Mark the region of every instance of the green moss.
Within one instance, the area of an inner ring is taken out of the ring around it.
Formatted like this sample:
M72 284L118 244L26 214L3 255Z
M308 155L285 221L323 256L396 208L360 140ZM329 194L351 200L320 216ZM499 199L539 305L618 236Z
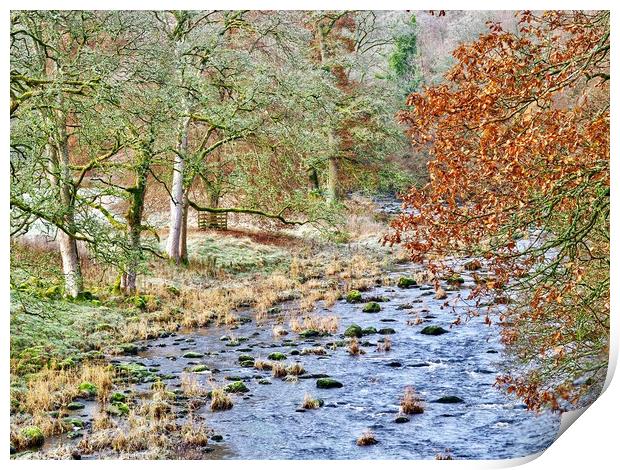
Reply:
M200 358L204 357L204 354L199 352L191 351L190 352L184 353L182 357L185 358L193 359L196 358Z
M83 429L84 427L84 423L81 419L74 417L68 417L64 419L64 422L74 428Z
M299 337L300 336L304 338L312 338L320 336L320 332L316 330L308 329L299 333Z
M378 334L385 335L391 335L396 333L396 331L392 328L383 328L378 330Z
M128 415L130 410L127 404L123 403L115 403L114 405L110 405L107 409L107 411L111 414L115 416L121 416Z
M36 426L29 426L21 429L20 434L24 442L24 447L38 447L42 446L45 440L42 430Z
M112 403L122 403L126 402L127 398L125 394L121 392L115 392L110 395L109 400Z
M375 334L377 333L377 329L376 328L371 326L371 327L364 328L362 331L362 334L363 336Z
M417 285L416 281L414 279L406 277L401 277L398 281L397 286L400 288L409 288Z
M317 388L323 389L342 388L343 384L340 382L334 379L330 378L318 378L316 384Z
M82 409L86 406L82 403L76 402L72 402L68 404L67 404L66 408L69 410L77 410Z
M426 327L421 330L421 334L430 335L441 335L449 332L443 328L439 326L432 325Z
M356 290L352 290L347 293L346 297L346 301L349 303L361 303L362 301L362 295L360 291Z
M363 331L361 327L360 326L356 324L352 324L345 330L344 335L347 337L355 337L359 338L363 336Z
M363 311L365 313L375 313L380 311L381 309L380 305L376 302L369 302L364 306Z
M224 386L224 391L227 393L244 393L249 391L248 387L241 381L236 381L229 384L225 387Z
M82 382L78 387L78 391L79 391L81 395L86 396L93 397L97 395L97 386L94 384L90 382Z
M287 358L286 354L279 352L273 352L268 355L268 359L273 360L279 361L284 360Z
M238 357L238 361L239 363L250 362L254 363L254 357L251 356L246 354L243 354Z

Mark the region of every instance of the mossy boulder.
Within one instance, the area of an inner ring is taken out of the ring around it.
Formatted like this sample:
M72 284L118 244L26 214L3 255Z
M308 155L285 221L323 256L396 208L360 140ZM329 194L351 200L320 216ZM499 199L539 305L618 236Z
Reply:
M86 406L82 403L76 402L71 402L65 407L69 410L79 410L84 408Z
M352 324L345 330L344 335L347 337L355 337L359 338L363 336L363 331L361 327L360 326L356 324Z
M311 329L307 329L299 333L299 337L300 336L304 338L312 338L320 336L320 332L316 330Z
M109 400L112 403L124 403L128 400L125 394L121 392L115 392L110 395Z
M284 360L287 358L286 354L279 352L273 352L268 355L268 359L270 360L274 360L279 361Z
M433 325L425 327L421 330L421 334L437 336L435 335L441 335L449 332L443 328L444 327Z
M380 305L376 302L369 302L364 306L363 311L365 313L375 313L380 311L381 309Z
M139 349L138 346L132 343L123 343L118 345L118 349L120 350L122 354L129 355L133 355L137 354Z
M253 366L255 360L253 356L245 354L243 354L238 357L238 362L241 364L249 362L251 362Z
M459 397L451 395L447 395L449 396L444 396L436 400L435 399L435 403L450 404L455 404L462 403L465 401Z
M96 396L98 392L97 388L93 383L86 381L84 382L83 382L78 386L78 390L82 396L87 396L89 397Z
M377 329L375 327L371 326L369 327L367 327L362 330L362 334L363 336L375 334L377 333Z
M241 381L236 381L229 384L225 387L224 386L224 391L227 393L244 393L249 391L248 387Z
M263 385L270 385L273 383L268 379L259 379L258 382L258 384Z
M464 283L465 281L463 277L456 273L455 273L450 276L446 278L446 282L451 285L459 285Z
M109 406L107 409L108 413L115 416L124 416L129 414L129 408L127 404L119 402Z
M36 426L29 426L24 428L20 432L20 437L22 438L24 447L38 447L42 446L45 440L44 434L40 428Z
M64 419L64 422L69 425L73 428L83 429L84 427L84 423L81 419L74 417L68 417Z
M183 358L193 359L196 358L200 358L204 357L204 354L199 352L191 351L188 352L183 354Z
M362 295L360 291L356 290L352 290L347 293L346 297L346 301L349 303L361 303L362 301Z
M330 378L321 378L317 379L316 384L317 388L322 389L342 388L343 384L340 382L334 379Z
M201 373L209 371L209 367L203 364L199 364L199 365L192 366L189 370L190 372L197 373Z
M398 279L397 285L399 288L403 288L405 289L413 287L417 285L416 281L414 279L407 277L402 277Z
M395 332L397 331L392 328L383 328L378 330L378 334L385 335L391 335L397 333Z

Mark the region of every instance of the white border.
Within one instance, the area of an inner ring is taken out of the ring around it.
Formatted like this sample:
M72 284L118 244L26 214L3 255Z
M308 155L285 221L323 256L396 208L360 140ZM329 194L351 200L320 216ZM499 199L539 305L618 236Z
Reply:
M4 53L1 58L4 72L1 77L4 92L2 96L3 110L9 107L8 81L9 59L9 9L199 9L215 8L224 9L373 9L380 10L393 9L434 10L441 9L515 10L530 9L599 9L612 10L612 87L611 160L612 182L618 173L618 144L615 136L620 135L617 123L617 89L618 55L614 42L618 14L611 1L592 0L588 1L509 1L495 2L446 0L442 1L406 1L389 0L375 1L345 0L335 1L313 0L297 0L294 4L280 0L259 0L197 1L183 0L169 1L153 0L149 1L109 0L104 2L41 0L7 0L0 8L3 14L0 27ZM612 316L611 356L607 390L542 456L532 456L521 459L497 461L380 461L378 465L386 465L394 469L405 468L435 468L439 465L473 469L510 467L530 462L527 469L572 468L589 468L604 469L617 467L620 460L617 451L620 416L619 408L620 386L617 379L610 382L618 358L617 310ZM1 210L4 229L1 236L0 251L4 264L0 272L4 313L4 334L0 335L2 346L2 422L3 460L9 461L9 299L8 293L9 269L8 193L10 181L7 157L4 171L0 172L0 186L4 203ZM371 468L375 463L368 461L209 461L183 462L191 468L235 469L242 465L254 468L289 469L294 465L296 469L325 468ZM67 465L87 465L110 469L113 465L130 466L143 465L145 462L119 461L66 462L50 461L10 461L12 468L63 468ZM617 194L615 188L612 192L612 259L618 260ZM611 268L612 287L611 302L614 307L618 304L618 290L615 286L618 278L618 265L614 261ZM5 113L1 132L4 149L9 148L9 117ZM171 463L163 461L148 461L149 467L167 468ZM562 427L567 428L574 419L565 414Z

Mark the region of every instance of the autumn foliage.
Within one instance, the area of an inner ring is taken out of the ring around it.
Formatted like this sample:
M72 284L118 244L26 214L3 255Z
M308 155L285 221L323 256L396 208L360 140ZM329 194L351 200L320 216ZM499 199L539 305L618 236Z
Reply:
M504 31L500 24L491 24L489 33L454 50L455 63L445 83L408 96L409 109L399 116L416 148L428 149L432 157L429 165L430 183L421 189L413 188L404 197L405 214L395 221L387 241L404 244L416 261L425 261L438 270L447 256L474 256L487 261L493 280L476 287L471 297L505 296L510 302L500 312L504 342L522 362L512 373L498 378L498 383L524 399L528 407L562 409L588 402L600 389L607 369L609 312L609 47L609 12L575 12L555 11L537 15L531 12L522 12L517 33Z

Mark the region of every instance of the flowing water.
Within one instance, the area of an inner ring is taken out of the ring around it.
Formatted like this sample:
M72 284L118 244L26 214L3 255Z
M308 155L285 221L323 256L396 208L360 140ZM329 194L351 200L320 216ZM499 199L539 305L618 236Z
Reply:
M234 406L231 410L212 412L206 403L196 411L224 439L205 448L205 458L231 459L432 459L439 453L449 453L454 459L499 459L523 457L545 449L554 441L559 429L560 416L549 413L538 414L528 411L522 403L494 386L496 376L507 371L508 366L499 337L499 326L485 324L483 316L475 316L457 326L450 327L457 315L465 316L465 300L475 283L466 272L460 289L446 286L447 300L435 300L431 286L416 286L406 289L384 286L364 293L365 299L384 297L379 313L362 313L363 303L351 304L343 300L328 309L319 301L315 314L340 316L340 329L337 334L305 339L290 331L286 336L274 337L270 321L257 326L250 311L238 312L245 321L233 330L225 326L187 331L143 343L139 356L115 357L112 362L139 364L161 377L170 389L179 391L181 373L198 365L207 366L204 372L192 373L200 384L208 388L242 380L250 391L233 395ZM299 362L306 371L295 382L271 377L271 372L240 366L239 355L250 355L256 359L265 359L273 352L285 353L286 363ZM393 332L365 335L359 341L365 353L356 357L349 354L343 333L354 322L362 327L391 328ZM407 422L395 422L404 389L413 386L425 404L424 413L409 416ZM325 402L323 407L306 411L300 407L306 393ZM375 445L359 447L355 440L366 430L371 430L379 442ZM342 383L342 388L317 389L317 377L328 376ZM127 389L148 400L152 378ZM387 199L378 203L389 217L401 209L398 201ZM86 402L86 408L75 413L89 425L95 407L93 402ZM438 336L423 335L420 330L429 325L441 326L449 332ZM393 278L411 275L416 265L402 265L389 274ZM287 313L295 304L283 303L281 313L272 316L285 320L283 326L288 330ZM323 356L299 354L305 349L321 346L328 352ZM463 400L458 403L436 403L443 396L456 396ZM377 349L387 336L392 343L388 352ZM186 407L182 399L175 410L182 416ZM187 352L203 354L200 358L183 358Z
M456 459L497 459L521 457L543 450L553 442L559 427L559 417L549 413L537 414L527 411L523 404L494 387L495 376L504 371L502 348L499 339L499 327L485 324L482 317L476 317L451 328L451 324L473 284L472 278L464 274L465 282L460 289L449 290L447 300L435 300L431 287L380 287L365 293L366 297L384 296L389 300L380 303L381 312L362 313L363 304L351 304L341 301L328 310L319 303L316 314L340 316L340 333L306 340L293 333L275 339L269 323L257 327L249 312L239 313L248 320L233 331L224 326L184 332L167 338L145 342L139 356L115 358L122 362L137 362L164 376L170 389L180 389L180 372L198 364L206 365L210 370L195 375L200 384L208 386L241 379L250 392L233 395L234 405L230 411L211 412L207 404L198 411L224 440L213 444L206 458L269 459L426 459L448 450ZM241 353L264 359L273 351L287 354L286 362L299 361L307 372L293 382L271 377L271 372L239 366ZM342 333L352 322L364 327L392 328L395 333L367 335L359 339L366 354L350 356L346 346L330 349L330 343L344 340ZM409 416L409 422L397 423L400 399L406 386L414 386L426 405L424 413ZM315 382L319 373L341 381L343 388L318 389ZM306 392L324 401L324 407L312 410L299 409ZM379 444L363 447L356 446L356 438L367 429L372 430ZM448 332L439 337L419 333L427 325L443 326ZM301 350L324 345L327 356L299 355ZM449 394L461 398L463 403L443 404L434 401ZM379 352L376 347L388 335L393 346L389 352ZM203 353L205 357L190 359L182 356L189 351ZM137 392L148 393L151 383L135 385ZM402 266L402 272L390 273L395 277L411 272L412 266ZM242 341L237 344L226 339L230 335ZM423 320L419 325L412 322L417 316ZM284 304L281 316L285 316L288 306Z

